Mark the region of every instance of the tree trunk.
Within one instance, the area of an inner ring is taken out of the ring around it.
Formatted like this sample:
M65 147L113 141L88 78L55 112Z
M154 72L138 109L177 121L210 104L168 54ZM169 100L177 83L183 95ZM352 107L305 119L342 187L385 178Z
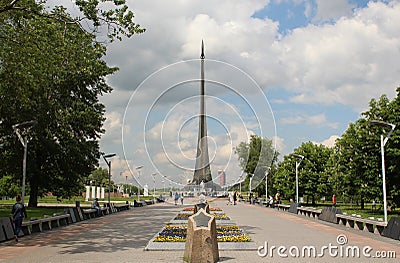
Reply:
M364 210L364 198L362 195L361 200L361 210Z
M34 179L36 178L32 178L32 180L30 182L30 195L29 200L28 207L37 207L38 203L38 184L37 180Z
M315 203L315 196L313 194L312 199L312 204L314 207Z

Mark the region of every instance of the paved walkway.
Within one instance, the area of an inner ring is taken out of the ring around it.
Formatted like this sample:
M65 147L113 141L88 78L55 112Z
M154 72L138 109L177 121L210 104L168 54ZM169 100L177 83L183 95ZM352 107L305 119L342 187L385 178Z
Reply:
M130 210L95 219L85 221L38 234L21 238L18 244L13 241L0 243L0 262L149 262L182 262L183 251L144 251L144 247L155 234L183 208L165 203ZM265 246L267 241L269 251L272 246L286 248L281 254L288 254L286 258L279 256L277 249L272 250L273 254L268 253L265 257L261 257L257 251L220 251L220 262L367 262L400 262L400 241L396 241L365 232L351 229L292 214L258 206L240 203L235 206L226 204L225 200L212 201L212 205L220 206L238 225L248 233L258 246ZM360 254L359 258L345 256L345 251L348 246L359 247L362 255L362 247L369 246L374 250L368 252L372 255L377 251L395 251L398 259L389 259L367 258ZM340 247L332 252L339 251L338 257L330 256L328 248L324 250L324 256L316 258L306 256L298 258L291 256L289 250L294 253L297 246L301 250L305 247L315 246L319 255L323 246L331 245ZM341 247L337 242L337 236L344 234L349 242ZM340 254L340 248L344 251L342 258ZM261 255L266 251L260 250Z

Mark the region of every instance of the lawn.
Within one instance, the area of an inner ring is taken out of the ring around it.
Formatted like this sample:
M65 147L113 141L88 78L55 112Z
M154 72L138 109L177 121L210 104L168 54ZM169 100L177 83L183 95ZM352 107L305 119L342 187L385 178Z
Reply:
M59 204L60 206L59 208L55 207L49 208L39 207L41 208L35 208L27 207L28 218L24 220L28 220L32 217L40 218L44 215L53 215L53 213L63 213L64 209L61 205L68 204L75 204L76 201L80 201L82 206L87 205L91 205L91 202L85 202L85 198L80 196L69 199L63 199L59 200L54 196L48 196L44 197L38 197L38 204ZM15 198L14 200L0 200L0 217L6 217L11 216L11 212L12 206L15 202ZM133 201L133 199L137 199L137 196L129 198L121 197L111 197L111 202L120 201ZM143 200L154 199L151 196L143 197L141 195L140 199ZM25 196L25 203L26 205L29 199L29 196ZM104 202L108 200L106 194Z
M47 215L51 216L55 213L62 213L64 212L64 208L42 208L44 207L37 208L33 208L27 207L29 208L26 208L28 217L24 220L28 220L33 217L40 218L41 218L45 215ZM12 206L8 205L6 206L0 206L0 217L7 217L11 216L11 212Z

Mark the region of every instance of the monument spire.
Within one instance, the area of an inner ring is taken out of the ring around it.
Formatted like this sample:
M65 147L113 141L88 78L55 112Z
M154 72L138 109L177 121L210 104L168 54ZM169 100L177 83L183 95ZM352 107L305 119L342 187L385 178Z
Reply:
M208 150L207 129L206 122L205 103L204 99L205 93L204 66L204 57L205 59L204 50L204 43L202 39L201 49L201 53L200 57L201 61L201 68L200 91L200 104L199 127L197 147L196 161L194 174L192 182L194 184L206 183L213 180L212 179L210 167Z

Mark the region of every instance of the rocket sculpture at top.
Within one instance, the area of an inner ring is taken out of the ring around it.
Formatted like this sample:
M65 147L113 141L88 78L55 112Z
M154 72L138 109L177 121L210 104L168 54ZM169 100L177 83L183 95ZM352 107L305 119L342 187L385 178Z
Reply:
M201 51L201 57L200 55L201 63L201 68L200 91L200 104L199 127L197 149L195 169L192 184L197 184L206 183L212 181L208 150L207 129L206 123L205 104L204 98L205 94L204 66L204 44L202 40Z

